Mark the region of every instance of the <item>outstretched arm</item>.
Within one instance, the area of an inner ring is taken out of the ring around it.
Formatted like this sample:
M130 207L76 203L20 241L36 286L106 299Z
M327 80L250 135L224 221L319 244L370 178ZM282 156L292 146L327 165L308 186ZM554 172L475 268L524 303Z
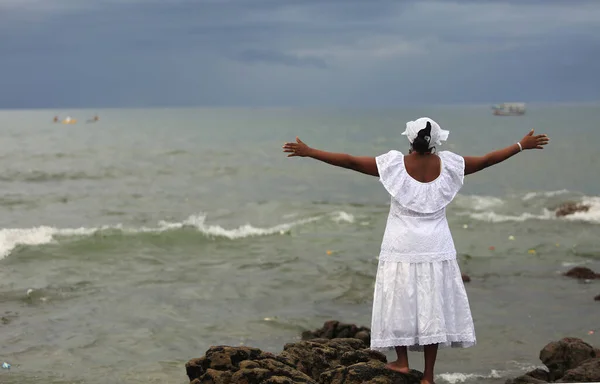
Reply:
M353 170L362 173L378 177L379 175L375 159L374 157L358 157L343 153L335 153L314 149L309 147L296 136L296 142L288 142L283 145L283 152L289 153L288 157L308 157L336 166Z
M543 149L544 145L548 144L549 140L548 136L545 134L534 136L534 130L531 130L522 140L517 143L502 149L491 152L484 156L476 157L464 157L465 163L465 175L471 174L477 172L486 168L504 161L518 153L522 150L535 149Z

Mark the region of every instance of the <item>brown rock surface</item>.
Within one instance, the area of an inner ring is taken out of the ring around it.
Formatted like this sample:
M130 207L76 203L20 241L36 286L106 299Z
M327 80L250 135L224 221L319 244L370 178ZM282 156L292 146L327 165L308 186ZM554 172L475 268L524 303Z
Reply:
M558 217L562 217L573 214L577 212L586 212L590 209L589 205L582 204L574 202L565 202L555 209L555 215Z
M325 372L320 376L319 383L326 384L361 384L365 383L376 384L419 384L422 377L421 373L417 371L413 371L409 374L404 374L392 371L386 368L384 363L380 361L370 361L355 364L348 366L342 366Z
M543 364L549 369L550 375L550 380L555 380L559 379L564 375L566 371L577 367L586 360L596 357L596 353L593 347L582 340L578 338L571 338L567 337L560 340L549 343L540 351L539 357Z
M220 346L211 347L202 358L190 360L186 365L186 372L192 384L293 384L297 383L312 384L322 383L335 384L347 384L370 383L374 384L411 383L418 383L422 375L418 370L405 375L385 368L386 358L382 353L368 349L366 344L362 340L355 338L337 339L317 339L286 344L283 352L278 355L262 351L256 348Z
M564 376L556 382L567 383L573 383L596 382L600 382L600 358L593 358L585 361L575 368L569 370L565 372Z
M308 340L320 338L325 339L348 338L356 338L362 340L367 346L370 345L370 328L366 327L360 327L354 324L348 324L333 320L324 323L323 327L319 329L311 331L306 331L302 333L302 340Z
M600 278L600 274L595 273L594 271L586 267L575 267L564 273L564 276L571 277L579 279L596 279Z

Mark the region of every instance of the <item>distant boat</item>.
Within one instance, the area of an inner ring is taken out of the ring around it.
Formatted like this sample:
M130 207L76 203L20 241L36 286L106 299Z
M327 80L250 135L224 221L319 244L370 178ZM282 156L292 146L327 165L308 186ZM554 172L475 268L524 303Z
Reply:
M503 104L496 105L492 107L494 115L501 116L519 116L524 115L526 110L525 103L501 103Z
M63 124L76 124L77 122L77 120L75 119L73 119L69 116L67 117L63 120L62 121Z

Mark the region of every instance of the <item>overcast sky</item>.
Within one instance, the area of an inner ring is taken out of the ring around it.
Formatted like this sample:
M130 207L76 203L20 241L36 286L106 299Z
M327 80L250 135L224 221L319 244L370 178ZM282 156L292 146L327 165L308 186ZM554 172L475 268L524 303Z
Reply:
M496 0L417 1L341 0L0 0L0 108L168 106L397 106L413 104L491 103L505 101L573 102L600 100L600 0Z

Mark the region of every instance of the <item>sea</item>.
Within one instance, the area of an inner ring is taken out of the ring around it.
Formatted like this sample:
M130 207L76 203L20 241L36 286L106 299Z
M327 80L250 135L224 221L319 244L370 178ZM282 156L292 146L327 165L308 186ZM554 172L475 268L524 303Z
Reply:
M550 144L542 150L525 151L498 165L466 177L463 189L447 210L462 272L472 277L466 285L477 333L477 345L471 348L440 350L436 367L437 383L498 383L540 366L539 351L549 342L569 335L600 347L600 303L593 298L600 293L600 281L578 281L561 275L575 265L600 270L600 104L548 105L530 105L524 117L494 117L488 105L414 107L378 109L210 108L30 110L0 110L0 363L10 363L11 369L0 369L0 384L188 383L184 365L214 345L248 345L278 354L286 343L298 341L302 331L317 329L330 319L369 327L374 280L390 199L378 179L304 158L287 158L281 145L298 137L314 148L372 157L394 149L407 152L409 143L401 134L407 121L428 115L451 133L441 149L473 157L516 143L530 130L550 135ZM590 210L557 219L554 211L560 204L571 201L590 205ZM411 368L423 369L422 353L410 353ZM54 116L77 118L77 124L53 123Z

